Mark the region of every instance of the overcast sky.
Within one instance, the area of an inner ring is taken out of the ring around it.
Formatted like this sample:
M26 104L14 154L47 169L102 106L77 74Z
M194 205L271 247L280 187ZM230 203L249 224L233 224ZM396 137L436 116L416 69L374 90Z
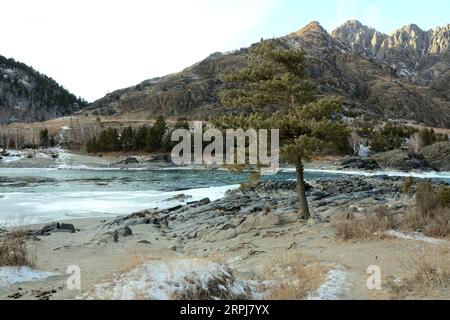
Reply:
M388 33L401 26L413 22L425 29L449 23L450 0L429 0L426 7L421 1L397 0L251 0L0 0L0 28L1 32L0 54L28 64L43 73L53 78L76 95L92 101L114 90L136 84L143 80L176 72L204 58L214 52L231 50L246 46L262 38L281 36L297 30L312 20L318 20L329 31L349 19L356 19Z

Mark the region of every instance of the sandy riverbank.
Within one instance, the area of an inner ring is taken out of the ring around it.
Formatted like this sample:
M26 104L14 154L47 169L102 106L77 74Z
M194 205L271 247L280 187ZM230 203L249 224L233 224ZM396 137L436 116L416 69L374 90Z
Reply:
M222 266L233 273L233 280L228 286L236 288L247 285L252 288L254 297L262 298L265 291L261 286L281 280L285 271L297 264L307 267L320 266L315 277L320 286L310 295L324 299L380 299L389 297L392 293L388 284L390 280L405 276L405 266L412 255L423 249L427 251L446 246L447 242L434 242L425 237L404 237L400 239L393 236L377 240L343 242L336 239L330 216L349 212L367 212L381 205L389 205L400 215L408 205L408 198L400 196L394 191L402 182L375 178L361 180L349 179L337 184L330 182L326 188L338 188L342 193L336 196L317 190L309 194L315 218L307 222L299 222L296 218L290 185L280 184L262 186L256 193L233 193L221 200L211 203L205 201L165 210L151 210L124 217L107 219L90 219L67 221L75 226L77 233L50 232L46 235L35 235L27 240L30 250L36 257L35 269L55 274L44 279L0 286L0 297L13 299L46 299L113 298L117 299L173 297L179 288L185 286L182 274L205 280L208 274L223 273ZM367 289L368 266L378 265L382 271L384 285L380 291ZM67 288L67 269L71 266L79 266L81 271L81 290L71 290ZM425 298L449 298L449 288L426 293ZM371 192L375 186L388 188L369 197L353 196ZM170 281L174 272L177 276L176 281ZM43 226L34 226L34 231ZM328 184L324 181L320 181L323 186ZM164 288L159 291L154 288Z

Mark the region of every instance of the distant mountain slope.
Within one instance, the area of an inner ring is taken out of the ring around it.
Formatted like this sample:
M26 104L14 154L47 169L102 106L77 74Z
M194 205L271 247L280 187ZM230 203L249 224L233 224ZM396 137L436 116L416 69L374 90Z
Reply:
M32 68L24 64L11 59L7 59L0 55L0 123L7 123L15 121L42 121L73 113L86 105L87 103L71 94L52 79L38 72Z
M363 116L371 118L411 120L433 126L450 127L450 25L430 31L423 31L415 25L405 26L389 36L367 27L356 21L349 21L330 34L325 31L319 23L313 22L300 30L287 36L265 41L274 41L278 46L290 48L302 48L308 55L310 74L317 86L319 94L344 96L346 112L350 116ZM136 86L116 91L95 102L88 107L106 112L127 112L148 111L149 115L180 116L195 118L205 118L212 115L222 114L231 111L221 105L217 95L222 85L220 76L245 65L247 49L243 49L230 53L215 53L204 60L178 73L164 77L148 80Z

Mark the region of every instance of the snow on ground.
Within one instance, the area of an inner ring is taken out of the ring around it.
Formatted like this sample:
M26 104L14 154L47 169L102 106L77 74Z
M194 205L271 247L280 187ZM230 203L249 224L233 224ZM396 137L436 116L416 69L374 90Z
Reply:
M179 259L151 260L135 268L131 271L118 275L114 275L112 280L96 285L93 293L86 295L85 299L116 300L130 300L139 299L162 300L171 300L183 293L190 292L198 292L199 288L207 293L208 298L213 299L238 298L243 296L252 299L264 299L268 297L271 289L278 283L274 280L242 280L233 276L229 268L222 264L200 259L186 259ZM350 289L348 282L348 274L340 266L328 272L327 281L318 289L307 297L308 300L337 300L343 297Z
M346 293L350 290L349 285L347 281L348 273L340 269L333 269L328 273L328 277L326 282L320 286L318 290L314 293L309 296L307 300L338 300Z
M218 284L216 283L214 292L209 291L214 299L214 295L221 291L225 294L231 294L237 296L245 294L249 289L248 284L244 281L234 278L228 268L222 264L212 262L199 259L176 259L172 260L156 260L150 261L138 267L127 273L115 277L113 281L96 285L94 296L88 296L88 299L99 299L128 300L139 299L162 300L170 300L179 293L193 290L197 287L207 290L211 290L211 281L219 279Z
M7 156L1 156L0 162L8 163L17 161L25 158L26 157L26 153L22 151L8 150L5 152L9 155Z
M45 279L49 277L54 276L55 274L48 272L39 271L32 269L28 267L0 267L0 287L5 287L13 284L33 281Z
M392 230L388 232L388 235L390 235L400 239L420 241L432 244L446 244L449 242L445 240L428 237L424 235L421 233L405 233L400 231Z
M173 198L181 193L178 191L171 191L167 192L150 190L142 191L64 191L40 192L26 193L22 192L2 193L2 208L0 211L0 223L5 222L7 223L11 215L28 217L33 224L50 222L60 220L118 216L152 208L166 209L190 202L208 198L213 201L223 198L228 190L236 189L240 185L234 185L230 186L216 187L185 190L181 192L188 197L181 201Z
M66 156L66 152L63 148L55 147L53 148L44 149L38 150L29 149L23 150L6 150L7 156L1 156L0 162L6 163L15 162L27 158L28 155L38 159L51 159L53 155L57 155L58 158Z
M425 172L417 171L419 172L410 172L388 171L373 171L351 170L317 169L305 169L305 172L316 173L325 173L334 174L351 175L358 176L375 177L379 176L400 177L413 177L421 179L435 179L450 180L450 172L437 172L433 171ZM283 169L280 171L287 172L295 172L295 169L289 169Z

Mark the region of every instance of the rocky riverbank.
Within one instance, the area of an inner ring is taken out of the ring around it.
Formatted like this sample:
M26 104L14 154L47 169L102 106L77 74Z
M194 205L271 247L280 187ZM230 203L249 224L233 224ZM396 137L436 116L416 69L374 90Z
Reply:
M402 215L413 202L411 196L401 192L405 178L379 177L352 177L344 176L334 179L314 179L308 182L307 196L311 207L312 217L309 221L299 221L297 217L297 199L294 181L262 182L250 188L229 191L224 198L211 202L208 198L182 205L187 199L179 194L180 205L165 209L144 210L127 216L103 220L98 219L78 220L33 227L26 242L36 257L35 268L51 274L43 279L2 285L0 280L0 297L14 299L136 298L138 293L129 288L128 276L141 280L140 271L179 267L183 264L191 265L192 269L205 268L204 273L208 270L209 263L213 263L215 271L225 277L227 286L235 288L245 286L253 294L252 298L259 297L254 283L269 283L267 269L279 268L279 263L294 255L298 261L317 263L332 275L339 274L347 283L334 284L340 288L332 288L332 298L376 298L375 293L366 289L366 268L375 263L382 264L383 271L394 276L402 272L402 259L421 242L423 238L405 237L401 239L390 238L379 242L345 243L336 241L330 222L337 216L352 214L356 216L373 212L380 207L388 207L395 214ZM67 289L67 267L76 265L81 269L83 287L78 290ZM127 286L126 295L117 295L118 289L107 290L112 283L122 283ZM148 278L143 285L151 292L156 280ZM165 282L159 285L167 289L177 287L176 283ZM221 297L241 297L242 293L234 296L218 294ZM123 275L122 280L110 280L117 275ZM146 298L158 298L162 295L151 295ZM165 292L163 297L168 297L170 293ZM184 278L177 274L176 279Z
M450 171L450 141L448 142L440 142L424 148L417 152L413 152L399 149L383 153L379 153L366 157L353 157L344 159L338 163L338 167L344 169L367 170L398 170L407 172L414 171L431 171L446 172Z

